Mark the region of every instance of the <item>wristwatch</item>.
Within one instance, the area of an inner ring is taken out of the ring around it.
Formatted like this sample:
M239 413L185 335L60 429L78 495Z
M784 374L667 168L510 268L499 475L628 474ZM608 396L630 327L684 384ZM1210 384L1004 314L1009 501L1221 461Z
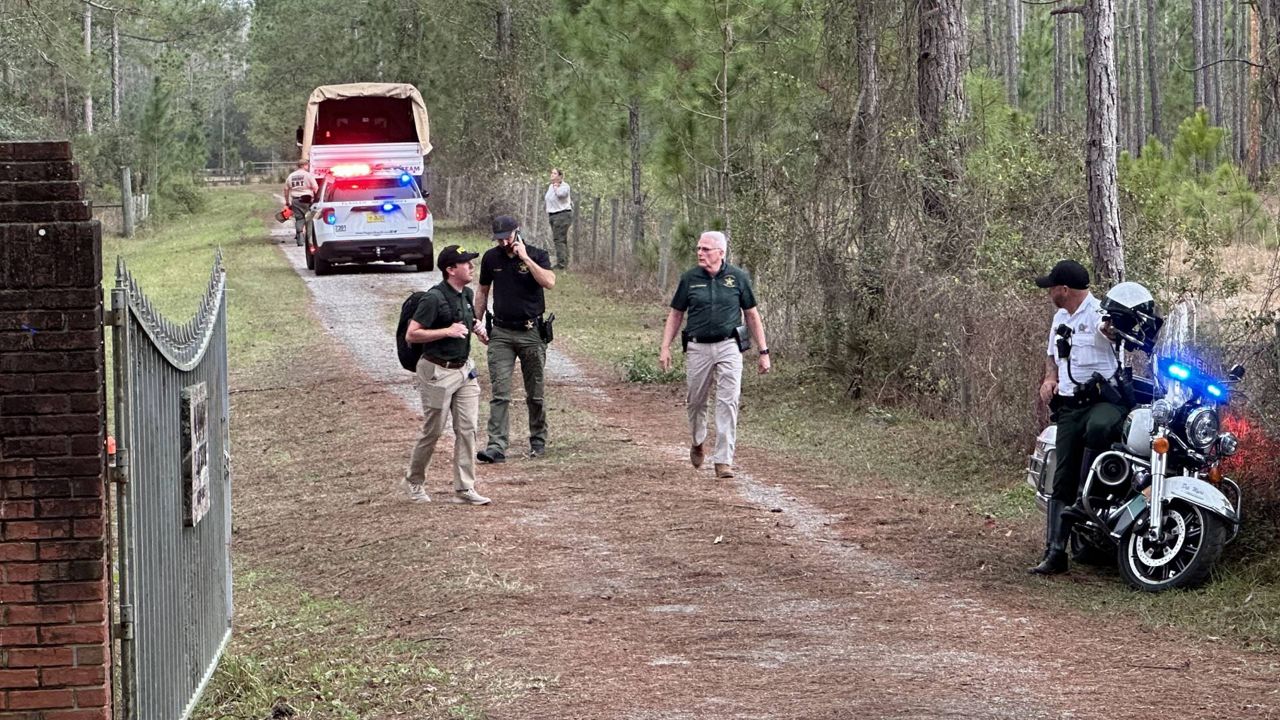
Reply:
M768 355L770 352L768 348L763 348L759 350L759 355Z

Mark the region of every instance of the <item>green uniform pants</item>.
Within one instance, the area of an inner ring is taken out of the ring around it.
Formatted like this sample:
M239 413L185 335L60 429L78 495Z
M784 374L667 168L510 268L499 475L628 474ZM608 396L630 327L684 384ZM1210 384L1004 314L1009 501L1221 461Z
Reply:
M570 210L549 215L549 222L551 227L555 252L555 268L567 268L569 261L569 248L568 237L569 229L573 221L574 212Z
M1081 408L1062 408L1055 410L1056 436L1056 464L1053 484L1052 497L1069 505L1075 503L1082 485L1082 462L1086 448L1098 451L1106 451L1117 440L1120 426L1126 414L1124 407L1109 403L1102 402Z
M494 326L488 347L487 355L492 393L487 429L488 434L487 449L505 453L508 446L509 417L508 413L512 392L512 379L517 359L520 363L528 409L530 441L531 448L544 448L547 440L547 424L544 400L544 376L546 348L537 329L523 330L510 330Z

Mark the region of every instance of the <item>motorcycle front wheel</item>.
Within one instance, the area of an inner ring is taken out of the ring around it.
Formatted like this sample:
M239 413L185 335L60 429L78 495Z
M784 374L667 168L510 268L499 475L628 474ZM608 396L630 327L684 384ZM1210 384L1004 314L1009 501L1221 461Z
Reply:
M1134 523L1121 539L1117 551L1117 564L1123 577L1134 588L1147 592L1162 592L1167 590L1196 588L1206 582L1225 545L1227 533L1223 518L1180 499L1174 499L1165 504L1163 516L1164 539L1155 542L1147 536L1149 515Z

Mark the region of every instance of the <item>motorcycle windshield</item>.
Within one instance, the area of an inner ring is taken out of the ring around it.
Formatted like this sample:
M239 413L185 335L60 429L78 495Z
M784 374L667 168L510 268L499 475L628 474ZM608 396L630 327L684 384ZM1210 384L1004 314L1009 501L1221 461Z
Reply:
M1168 365L1175 362L1200 367L1200 359L1194 356L1193 349L1196 345L1196 338L1199 319L1197 306L1193 300L1185 299L1173 305L1166 316L1151 357L1152 369L1164 398L1176 408L1188 401L1193 394L1192 389L1185 384L1169 377L1165 370Z

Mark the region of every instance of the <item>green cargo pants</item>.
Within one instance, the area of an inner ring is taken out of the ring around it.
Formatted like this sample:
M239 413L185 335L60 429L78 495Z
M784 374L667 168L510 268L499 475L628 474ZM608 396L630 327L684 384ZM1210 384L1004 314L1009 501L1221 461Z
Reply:
M530 441L530 448L544 448L547 440L547 424L544 400L544 375L546 348L537 329L523 330L510 330L494 326L488 347L487 355L492 393L487 429L488 435L486 450L497 450L505 455L508 445L509 420L508 413L512 392L512 381L516 360L520 362L528 409Z
M1082 408L1061 408L1054 411L1056 429L1056 465L1052 493L1052 497L1068 505L1075 503L1081 488L1082 462L1086 448L1097 451L1105 451L1117 440L1120 426L1126 415L1126 411L1122 406L1101 402Z
M572 210L549 214L549 222L552 230L553 242L555 253L555 268L560 269L567 268L569 261L569 243L568 238L569 230L574 218L574 214Z

